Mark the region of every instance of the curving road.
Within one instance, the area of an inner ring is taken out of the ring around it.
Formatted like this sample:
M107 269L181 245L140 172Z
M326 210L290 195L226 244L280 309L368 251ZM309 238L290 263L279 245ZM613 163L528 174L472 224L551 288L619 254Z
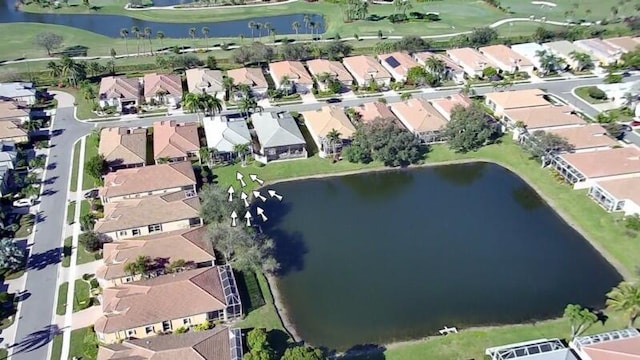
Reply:
M55 299L60 271L59 263L65 222L64 216L67 203L73 144L79 138L90 133L94 126L148 126L157 121L167 119L162 117L133 120L123 120L93 124L75 120L74 116L73 101L68 95L58 94L59 107L55 116L52 128L54 135L51 141L52 147L50 151L48 169L45 176L51 182L44 186L44 193L40 206L39 220L35 229L35 243L31 249L25 289L31 294L22 304L19 314L16 343L10 348L13 360L36 360L47 359L53 335L65 329L58 329L53 323ZM582 78L540 83L515 84L511 89L543 88L549 92L561 97L590 116L596 115L598 111L572 95L572 89L579 86L599 84L603 80L599 78ZM417 93L412 96L428 99L433 99L457 93L459 89L439 90L429 89L422 93ZM265 109L291 110L302 111L316 109L326 105L323 101L318 103L291 105ZM367 102L377 101L379 96L363 99L347 99L342 102L341 106L354 106ZM170 118L188 122L196 121L194 114ZM474 88L479 95L494 91L491 86ZM388 102L400 101L399 95L391 94L384 96ZM640 74L624 79L628 81L640 80Z

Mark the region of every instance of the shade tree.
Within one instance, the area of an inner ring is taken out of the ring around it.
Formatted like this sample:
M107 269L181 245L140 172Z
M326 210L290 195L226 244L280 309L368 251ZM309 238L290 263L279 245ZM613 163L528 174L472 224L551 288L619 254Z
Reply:
M474 151L491 142L497 134L497 129L495 125L491 124L485 111L480 105L472 104L470 106L464 107L460 105L456 105L451 112L451 119L446 125L443 132L450 148L456 152L465 153L470 151Z

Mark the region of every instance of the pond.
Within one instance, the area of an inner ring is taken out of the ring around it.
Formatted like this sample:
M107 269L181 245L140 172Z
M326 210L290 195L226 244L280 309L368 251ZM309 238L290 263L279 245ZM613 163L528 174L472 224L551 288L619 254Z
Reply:
M365 174L281 183L271 187L285 198L280 204L266 203L267 221L263 230L275 239L282 268L277 284L290 318L303 339L313 345L343 350L359 344L381 344L433 335L445 326L464 327L525 322L559 316L568 302L589 306L602 306L607 292L621 280L620 276L581 235L568 225L518 176L497 165L485 163L467 164Z
M303 33L307 31L304 25L304 14L295 14L263 17L229 21L192 23L173 23L146 21L120 15L84 14L57 14L53 12L44 14L28 13L15 9L13 0L0 0L0 23L27 22L62 25L89 31L110 37L120 37L120 29L130 29L135 26L142 30L146 27L150 27L154 35L158 31L163 31L167 38L189 38L189 28L196 28L196 37L202 37L201 28L207 26L210 30L208 37L237 37L242 35L248 38L252 37L252 32L248 25L251 22L264 24L269 22L278 35L295 34L291 24L297 20L302 26L299 31ZM323 16L309 13L310 21L321 26L317 31L323 32L325 30ZM189 11L176 11L176 17L188 17ZM269 36L268 30L262 29L262 36ZM254 35L258 37L258 30L254 30Z

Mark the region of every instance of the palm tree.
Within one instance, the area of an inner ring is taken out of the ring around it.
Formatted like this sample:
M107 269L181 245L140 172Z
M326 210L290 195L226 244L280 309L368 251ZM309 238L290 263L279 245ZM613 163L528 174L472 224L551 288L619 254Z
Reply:
M623 281L616 287L611 290L607 295L606 305L609 310L622 312L629 318L628 327L633 327L635 321L640 315L640 286L632 284L633 283Z
M124 28L123 27L120 31L120 36L124 39L125 43L125 47L127 55L129 54L128 47L128 37L129 33L128 29Z
M235 86L234 81L234 79L230 77L225 75L223 79L222 85L225 91L225 100L227 100L228 101Z
M62 71L61 66L57 63L53 61L51 61L47 63L47 68L49 71L52 77L52 78L56 79L60 77L62 73Z
M222 111L223 105L222 101L216 95L212 95L205 93L201 93L203 94L199 94L200 100L204 110L205 116L213 117L216 113L220 113Z
M195 45L195 40L196 32L196 28L190 28L189 31L189 35L192 39L193 41L194 39L194 47Z
M476 91L475 90L471 85L471 84L467 82L464 85L460 90L460 94L471 97L476 95Z
M269 32L272 37L272 42L275 43L276 41L276 37L277 33L275 29L270 27Z
M593 65L593 61L591 58L591 56L585 53L576 51L572 51L570 54L571 59L572 59L577 62L577 71L583 71L583 70L591 68Z
M255 22L253 21L249 21L248 24L249 29L250 27L251 32L252 40L254 39L254 34Z
M257 103L256 99L251 97L243 97L238 103L238 109L239 109L241 113L245 115L245 119L249 117L249 113L261 108Z
M205 47L208 48L209 48L208 43L208 37L210 30L209 28L205 26L206 27L202 27L201 31L203 36L205 39Z
M337 145L342 142L341 141L341 136L340 132L335 129L331 129L326 135L326 139L329 143L329 147L331 148L331 154L335 155L337 152Z
M425 61L425 65L426 69L430 72L437 78L438 82L442 82L445 77L446 67L445 63L441 59L434 57L436 56L431 56Z
M136 37L137 43L137 54L139 57L140 53L140 30L138 26L133 26L131 29L131 33Z
M151 55L154 55L152 44L152 38L151 40L152 31L150 27L145 27L144 30L144 34L146 38L147 38L149 42L150 50Z
M293 23L292 21L292 27L296 34L296 36L297 38L299 33L300 23L298 21L294 21Z
M46 161L45 157L41 156L36 156L38 157L35 157L29 161L29 167L33 168L37 168L41 169L44 168Z
M131 276L140 275L145 275L149 271L152 266L152 262L151 257L139 255L134 262L127 262L124 266L124 272Z
M203 164L203 163L208 165L211 159L211 151L208 147L204 146L199 149L199 151L200 163Z
M40 127L40 123L36 120L27 120L22 126L23 128L29 132L33 132L39 130L41 126ZM36 158L32 159L33 160Z
M263 28L267 34L265 35L269 35L270 31L272 28L272 26L270 22L266 22L263 24Z
M310 28L310 26L311 18L309 14L305 14L303 17L303 22L308 32Z
M259 33L259 41L261 41L262 37L262 32L263 24L258 22L257 21L254 25L257 31L258 29Z
M157 31L156 36L160 41L161 45L161 48L164 48L163 41L163 40L165 37L165 33L162 31Z
M81 64L76 62L70 57L66 55L62 57L60 65L61 72L61 76L65 78L70 85L75 87L78 85L79 81L83 80L86 75L84 66Z
M244 143L240 144L235 144L233 148L236 153L241 160L242 164L242 167L246 166L245 160L245 156L246 154L249 150L249 144L247 143Z
M200 121L200 113L204 111L204 107L202 102L202 98L198 94L194 93L187 93L184 97L182 101L182 105L185 110L195 113L197 116L198 121Z

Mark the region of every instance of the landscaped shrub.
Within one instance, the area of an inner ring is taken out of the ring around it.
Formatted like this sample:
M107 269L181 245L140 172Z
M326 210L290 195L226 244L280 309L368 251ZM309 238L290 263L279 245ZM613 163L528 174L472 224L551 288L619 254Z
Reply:
M605 92L597 87L593 86L592 86L587 89L587 94L592 98L598 100L603 100L607 98L607 96Z
M94 278L90 280L90 283L91 289L95 289L99 287L99 283L97 279L95 278Z
M176 334L182 334L187 332L188 330L188 328L187 328L183 326L178 328L173 332Z
M640 231L640 216L637 214L634 215L625 217L624 220L624 225L627 229L635 231Z
M408 19L408 17L404 14L393 14L388 16L389 21L392 23L406 22Z

